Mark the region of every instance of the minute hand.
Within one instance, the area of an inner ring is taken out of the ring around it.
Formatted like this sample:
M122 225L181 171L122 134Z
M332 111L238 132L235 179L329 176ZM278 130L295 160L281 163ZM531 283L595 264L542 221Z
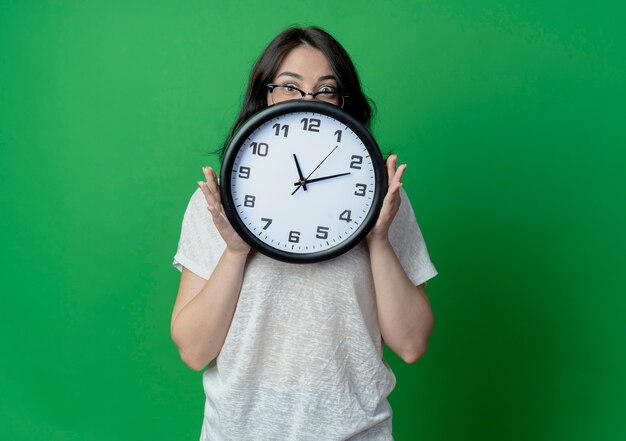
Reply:
M305 183L309 182L308 179L328 158L339 146L337 144L324 158L315 168L308 176L304 179ZM297 188L293 191L291 195L293 196L300 188L301 187L303 187L303 184L297 183Z
M306 180L307 184L316 182L333 178L347 175L351 174L350 172L346 172L346 173L337 174L333 175L311 179ZM301 185L299 181L293 184L296 186Z

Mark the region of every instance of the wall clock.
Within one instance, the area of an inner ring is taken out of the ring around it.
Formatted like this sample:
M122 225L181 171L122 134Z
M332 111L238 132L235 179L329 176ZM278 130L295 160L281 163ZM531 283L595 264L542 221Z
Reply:
M242 238L258 251L272 258L293 263L309 263L330 259L348 251L363 239L376 222L387 188L387 178L384 160L374 139L366 128L356 119L340 108L327 103L309 100L294 100L273 105L252 116L233 137L226 150L220 176L222 204L231 223Z

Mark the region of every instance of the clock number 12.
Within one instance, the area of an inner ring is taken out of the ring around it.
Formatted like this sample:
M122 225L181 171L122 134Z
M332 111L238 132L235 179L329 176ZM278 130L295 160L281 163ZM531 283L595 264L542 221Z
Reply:
M304 118L300 121L303 125L303 130L306 131L319 132L319 129L321 122L319 119L311 118Z

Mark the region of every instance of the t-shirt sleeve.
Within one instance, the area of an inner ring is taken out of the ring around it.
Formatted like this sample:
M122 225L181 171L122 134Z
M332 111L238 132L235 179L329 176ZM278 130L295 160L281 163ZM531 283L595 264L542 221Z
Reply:
M389 234L389 240L407 275L416 286L424 283L438 274L437 270L431 261L422 233L417 223L415 215L408 197L404 189L400 188L401 203L399 210L394 219L390 227Z
M177 250L173 260L173 266L181 272L184 267L206 280L208 280L219 259L225 248L225 244L214 225L210 214L207 208L207 204L202 191L198 188L191 197L183 217L180 237Z

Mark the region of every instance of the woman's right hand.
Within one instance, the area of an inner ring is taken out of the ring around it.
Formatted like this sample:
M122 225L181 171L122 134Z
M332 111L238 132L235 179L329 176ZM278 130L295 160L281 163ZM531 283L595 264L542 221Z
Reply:
M210 167L202 167L206 182L200 181L197 182L203 193L207 202L208 208L215 226L225 242L228 250L237 253L248 254L251 248L239 235L233 228L225 214L221 201L220 190L215 171Z

